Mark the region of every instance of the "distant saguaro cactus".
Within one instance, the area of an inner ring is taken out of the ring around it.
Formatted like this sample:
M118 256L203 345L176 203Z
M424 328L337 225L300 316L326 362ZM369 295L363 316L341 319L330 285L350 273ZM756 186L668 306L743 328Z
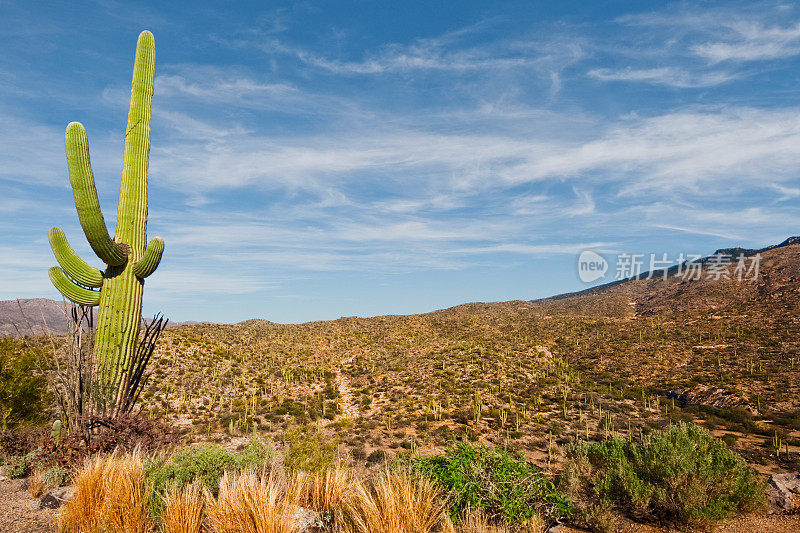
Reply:
M133 74L127 127L125 135L123 168L118 208L116 233L113 238L109 235L99 204L90 162L88 142L84 126L76 121L66 127L65 142L70 180L79 219L87 239L95 253L107 266L103 272L90 266L73 251L61 229L52 227L49 234L50 245L60 266L49 269L50 280L68 300L83 306L99 306L94 345L94 359L97 366L97 383L100 389L100 400L105 410L117 408L129 400L124 397L137 370L134 361L141 318L144 279L156 270L164 249L164 241L159 237L152 238L146 247L147 197L151 107L154 85L155 57L154 36L148 31L143 31L138 38Z

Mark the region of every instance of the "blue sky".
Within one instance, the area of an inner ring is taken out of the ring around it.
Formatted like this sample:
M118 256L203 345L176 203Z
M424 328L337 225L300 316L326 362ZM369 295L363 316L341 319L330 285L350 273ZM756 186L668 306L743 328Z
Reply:
M145 313L160 311L175 320L237 321L257 317L280 322L422 312L467 302L529 299L585 288L576 275L577 254L588 247L603 253L709 253L726 245L765 246L800 232L800 9L792 3L534 2L193 2L182 5L125 2L37 3L0 1L0 299L59 296L46 276L54 261L46 239L50 226L61 226L80 255L99 267L78 225L66 170L62 132L73 119L86 125L101 204L110 227L114 226L133 53L138 32L149 28L156 37L157 67L152 126L149 233L166 239L165 259L145 287Z

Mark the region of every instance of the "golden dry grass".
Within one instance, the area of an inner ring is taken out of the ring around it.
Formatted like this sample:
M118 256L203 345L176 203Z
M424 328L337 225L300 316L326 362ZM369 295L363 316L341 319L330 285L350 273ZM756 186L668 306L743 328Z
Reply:
M198 533L202 530L204 513L204 494L202 490L202 482L194 481L183 489L175 487L169 490L165 496L165 507L161 517L164 533Z
M355 481L352 472L339 465L323 473L309 473L301 471L294 472L289 479L286 494L287 503L307 508L320 513L331 511L340 508L343 501L350 491Z
M415 477L407 472L390 472L386 471L370 484L362 482L354 484L349 496L343 502L343 516L336 528L343 533L415 533L454 532L454 527L446 511L445 501L441 492L431 481Z
M524 526L513 528L504 524L493 524L483 513L475 512L468 512L463 517L457 529L458 533L543 533L547 528L543 520L537 516Z
M282 490L274 474L259 476L251 471L237 474L224 473L220 483L219 495L216 499L206 491L206 514L208 526L215 533L290 533L294 530L292 525L293 509L285 501Z
M75 496L58 517L58 531L65 533L143 533L152 531L153 523L146 507L147 491L141 454L137 451L131 454L121 455L98 456L88 460L77 477Z
M28 491L31 497L36 498L40 497L44 492L45 488L42 479L42 473L40 470L36 470L28 479Z

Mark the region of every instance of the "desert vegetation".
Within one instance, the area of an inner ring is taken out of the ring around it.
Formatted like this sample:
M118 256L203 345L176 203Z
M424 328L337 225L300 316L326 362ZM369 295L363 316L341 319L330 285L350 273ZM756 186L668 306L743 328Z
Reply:
M289 503L316 510L329 519L344 513L343 491L330 488L359 480L363 493L377 499L374 483L387 472L396 472L434 489L446 523L460 531L531 528L565 520L597 530L612 530L621 518L663 524L708 524L731 514L758 511L763 507L763 479L755 474L797 468L796 321L770 308L769 320L753 305L750 316L715 314L600 316L552 310L547 303L512 302L501 304L474 304L424 315L281 325L256 320L234 325L203 324L165 330L150 362L151 376L141 397L143 428L115 438L97 438L91 449L52 429L28 430L37 420L15 420L3 434L5 459L18 475L42 475L54 466L67 470L74 481L86 455L132 452L139 442L151 443L138 455L144 472L141 488L147 528L165 528L171 519L212 528L207 498L219 502L222 477L227 473L224 497L252 490L274 499L276 512ZM173 430L168 442L158 441L144 425L162 420ZM8 340L9 358L46 341ZM308 488L289 494L290 480L302 478Z
M578 441L569 446L567 464L563 474L554 478L523 459L504 450L460 442L435 457L409 453L374 471L359 470L338 459L323 471L311 472L281 464L270 445L255 435L238 454L212 445L181 449L171 454L144 455L139 452L93 456L76 473L76 495L59 517L60 532L127 531L251 531L256 532L295 531L306 510L311 510L318 527L337 532L366 532L541 531L558 521L571 518L597 531L615 531L613 510L641 520L700 527L738 512L760 510L764 504L763 484L751 468L705 430L691 424L679 424L654 433L638 444L617 438L596 442Z
M308 509L318 527L337 532L376 532L541 531L558 521L570 519L597 531L614 531L616 512L641 520L701 527L739 512L761 510L764 505L764 488L756 473L722 443L697 425L679 424L654 433L638 444L617 438L596 442L577 441L569 446L564 474L552 478L524 459L505 450L459 442L434 457L409 453L376 470L357 469L337 458L327 469L311 472L282 464L271 445L254 434L240 453L211 445L179 449L169 454L114 453L89 457L75 473L76 495L59 516L59 532L128 531L294 532Z
M612 530L621 519L663 524L708 524L736 513L759 512L763 505L763 474L798 469L798 316L796 299L781 286L761 290L776 295L767 306L758 298L739 304L724 293L707 297L707 311L665 312L656 299L616 316L618 295L581 296L585 303L554 301L467 305L423 315L355 318L286 326L255 320L233 325L205 324L165 329L149 363L150 376L139 399L143 411L137 421L97 431L88 445L45 422L39 416L8 418L9 429L3 433L4 459L15 475L33 475L38 479L58 479L56 467L68 471L73 481L86 456L131 452L139 445L145 476L143 500L151 528L165 527L167 516L186 516L176 502L207 502L206 491L216 499L224 472L230 487L269 485L276 502L288 502L288 480L300 476L316 488L306 490L307 505L330 517L346 505L318 479L362 480L365 493L375 496L374 479L401 466L403 474L435 488L446 519L464 531L528 527L564 521L598 530ZM68 338L5 340L6 361L68 344ZM36 381L40 402L53 400L44 384L48 365L40 362L29 376ZM186 510L208 529L209 515ZM606 300L604 315L595 312L595 298ZM249 446L254 434L262 445L259 452ZM233 484L239 474L250 476Z
M252 320L236 324L199 324L167 329L165 320L141 321L143 281L157 268L165 244L157 237L145 245L147 160L155 52L152 34L143 31L137 47L116 238L110 238L98 203L83 126L71 122L66 137L69 171L79 218L90 245L107 266L104 272L91 268L73 252L59 228L49 233L58 266L49 271L54 285L74 304L67 309L68 335L0 340L0 454L10 477L28 476L32 496L66 483L75 484L74 498L59 512L58 529L64 533L123 532L289 532L309 515L324 530L345 533L540 531L563 521L601 531L613 531L622 519L679 527L703 527L736 514L764 510L764 473L800 469L800 312L796 286L800 249L794 242L764 250L763 279L746 285L730 280L691 283L679 278L634 280L548 300L465 305L421 315L355 318L291 325Z

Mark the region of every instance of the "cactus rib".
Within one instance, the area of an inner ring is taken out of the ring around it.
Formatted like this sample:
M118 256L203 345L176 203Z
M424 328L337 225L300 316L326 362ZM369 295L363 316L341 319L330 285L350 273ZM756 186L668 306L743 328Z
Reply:
M127 246L115 242L109 235L99 203L90 161L87 136L83 125L77 122L71 122L67 127L65 135L65 142L69 173L76 207L81 225L89 243L99 258L109 265L117 266L125 263L127 259Z
M64 271L71 279L80 284L87 287L97 288L101 286L103 277L102 272L97 269L90 266L76 254L69 244L64 233L60 228L54 227L49 231L49 242L56 258L59 264Z
M64 271L59 267L53 267L49 268L49 275L50 279L53 284L65 298L77 304L85 306L95 306L99 305L101 292L97 291L93 291L80 286L68 278Z
M154 237L148 244L143 255L140 260L136 262L133 268L134 274L139 278L143 279L147 277L155 271L159 264L164 250L164 240L160 237Z

